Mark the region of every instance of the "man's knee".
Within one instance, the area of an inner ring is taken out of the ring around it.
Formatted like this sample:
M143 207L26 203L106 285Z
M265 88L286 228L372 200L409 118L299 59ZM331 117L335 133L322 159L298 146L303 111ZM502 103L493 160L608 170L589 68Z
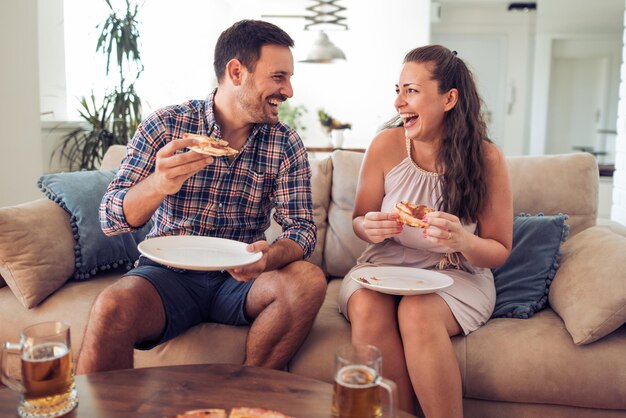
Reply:
M297 261L292 263L284 269L283 280L284 288L282 293L285 299L291 302L299 311L306 309L317 312L323 301L326 293L327 285L326 278L322 270L314 264L304 261Z
M151 286L148 282L143 279L132 277L128 277L122 279L118 282L104 289L98 296L93 304L89 320L96 328L98 333L125 333L130 337L135 327L139 316L146 313L142 306L142 302L146 300L145 286Z

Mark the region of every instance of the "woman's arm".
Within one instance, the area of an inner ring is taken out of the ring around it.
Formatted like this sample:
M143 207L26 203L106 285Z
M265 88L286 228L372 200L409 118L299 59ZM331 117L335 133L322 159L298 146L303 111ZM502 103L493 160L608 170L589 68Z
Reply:
M437 242L463 254L466 259L474 266L488 268L494 268L503 264L509 256L512 244L513 207L511 182L505 157L494 144L488 143L485 148L485 171L487 190L485 203L481 212L478 217L478 228L479 234L475 235L463 229L457 217L443 212L434 212L427 215L430 224L437 227L439 231L429 231L429 237Z
M403 148L399 145L398 136L400 132L396 129L388 129L379 133L374 139L366 152L360 172L357 186L353 216L353 229L356 235L363 240L370 243L377 243L401 231L401 227L398 223L396 214L380 212L385 192L384 188L385 174L401 160L403 155Z

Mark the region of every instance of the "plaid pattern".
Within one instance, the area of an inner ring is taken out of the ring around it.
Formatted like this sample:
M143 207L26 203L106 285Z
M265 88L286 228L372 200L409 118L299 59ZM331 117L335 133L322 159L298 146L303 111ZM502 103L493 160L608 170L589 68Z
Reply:
M250 243L264 238L264 232L269 226L272 207L276 209L274 218L283 229L281 238L290 238L302 247L306 258L312 253L316 242L316 227L313 220L310 180L311 172L305 148L298 134L284 123L272 125L256 124L239 153L231 163L227 157L215 157L214 162L186 181L179 192L166 198L152 216L154 225L147 238L166 235L198 235L225 238ZM105 234L109 235L136 230L127 223L121 204L128 189L154 171L157 151L170 141L180 138L185 132L222 137L213 112L213 100L216 90L205 100L193 100L158 110L143 121L127 148L127 153L114 180L110 184L100 206L100 223Z

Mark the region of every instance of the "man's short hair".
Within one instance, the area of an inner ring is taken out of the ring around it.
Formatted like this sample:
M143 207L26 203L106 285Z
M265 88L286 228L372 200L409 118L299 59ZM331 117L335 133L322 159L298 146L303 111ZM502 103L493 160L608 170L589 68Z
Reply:
M214 69L218 82L221 82L224 76L226 68L226 64L232 59L237 59L246 67L248 71L253 72L260 57L261 47L267 44L280 45L290 47L294 47L294 41L286 32L277 26L268 22L257 20L241 20L222 32L216 44L214 59Z

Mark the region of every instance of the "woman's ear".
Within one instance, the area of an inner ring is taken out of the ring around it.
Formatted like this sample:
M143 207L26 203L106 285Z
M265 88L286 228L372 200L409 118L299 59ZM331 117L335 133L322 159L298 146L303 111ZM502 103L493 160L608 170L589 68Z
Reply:
M446 94L446 100L444 108L444 111L448 111L455 107L456 104L458 100L458 90L455 88L449 90Z
M225 74L227 79L231 81L233 85L237 86L242 84L244 68L240 61L236 59L231 59L226 65L226 69Z

